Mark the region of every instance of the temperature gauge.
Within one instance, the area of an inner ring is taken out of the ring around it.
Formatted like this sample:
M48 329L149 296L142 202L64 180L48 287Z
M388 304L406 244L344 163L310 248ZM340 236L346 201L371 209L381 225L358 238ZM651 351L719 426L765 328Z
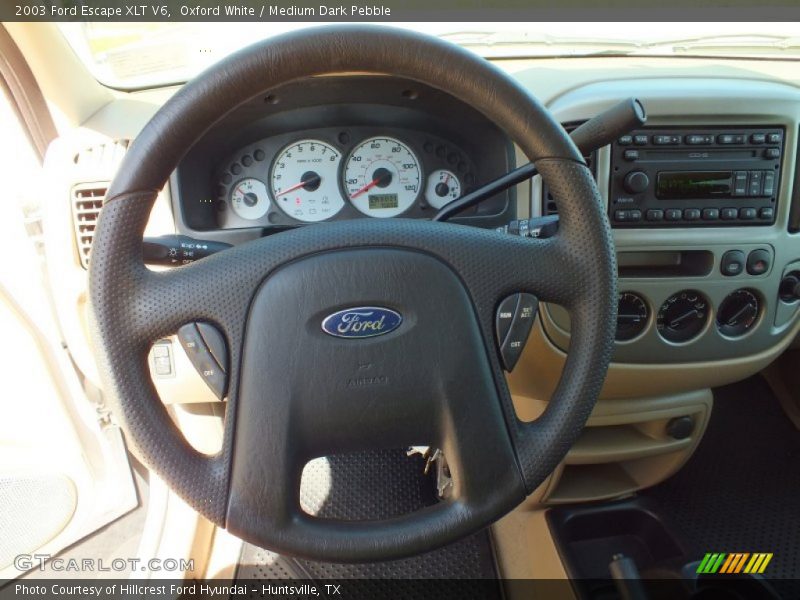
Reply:
M436 209L441 209L448 203L458 198L462 195L461 184L455 174L450 171L444 169L440 169L432 172L428 178L425 190L425 199L430 206Z
M247 178L238 182L233 188L230 198L230 203L233 210L236 215L243 219L250 220L256 220L264 216L268 211L270 204L269 198L265 184L259 180L254 178Z

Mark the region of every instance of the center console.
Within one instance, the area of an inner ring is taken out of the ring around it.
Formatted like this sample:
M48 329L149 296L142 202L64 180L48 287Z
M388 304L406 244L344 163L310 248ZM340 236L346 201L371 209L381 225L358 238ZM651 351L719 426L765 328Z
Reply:
M611 171L609 193L609 216L613 227L704 227L769 225L775 222L785 132L782 127L707 127L645 128L619 138L611 146Z

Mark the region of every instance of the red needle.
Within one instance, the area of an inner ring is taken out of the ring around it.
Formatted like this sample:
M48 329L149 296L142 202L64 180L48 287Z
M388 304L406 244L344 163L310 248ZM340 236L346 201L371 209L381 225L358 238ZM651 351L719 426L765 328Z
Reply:
M237 191L243 196L245 196L247 192L246 192L242 190L241 186L239 187L237 187L236 190Z
M289 188L285 190L283 190L276 195L281 196L282 196L287 194L300 188L306 185L307 183L306 181L302 181L297 184L292 186Z
M373 180L367 184L351 195L351 199L355 198L364 192L370 189L376 185L381 181L381 177Z

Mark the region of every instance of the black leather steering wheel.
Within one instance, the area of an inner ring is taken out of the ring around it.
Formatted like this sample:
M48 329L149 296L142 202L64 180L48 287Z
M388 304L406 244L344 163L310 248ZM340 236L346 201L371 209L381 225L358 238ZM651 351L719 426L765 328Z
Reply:
M441 40L395 29L364 26L338 26L310 29L268 39L232 55L187 84L159 110L133 143L110 189L95 234L90 272L93 329L106 391L116 402L133 451L187 502L208 519L248 541L282 553L335 562L386 560L428 551L479 530L514 508L550 474L576 439L596 401L608 367L615 329L616 267L611 233L594 180L567 134L529 93L485 60ZM390 74L422 82L467 101L504 130L536 165L560 207L560 231L552 239L536 240L452 224L400 219L365 219L314 225L252 241L170 272L151 272L142 263L142 236L155 197L188 149L213 125L250 98L300 78L338 73ZM426 444L444 450L456 484L451 498L417 512L387 520L346 522L305 515L298 502L302 467L312 458L359 450ZM212 457L196 452L182 437L159 400L148 372L147 353L153 342L197 320L212 323L225 335L229 353L229 394L222 450ZM517 419L501 366L494 331L495 311L503 298L521 291L568 308L572 321L571 345L561 379L544 415L526 424ZM378 337L347 339L327 335L320 325L326 317L344 308L382 306L403 315L399 328Z

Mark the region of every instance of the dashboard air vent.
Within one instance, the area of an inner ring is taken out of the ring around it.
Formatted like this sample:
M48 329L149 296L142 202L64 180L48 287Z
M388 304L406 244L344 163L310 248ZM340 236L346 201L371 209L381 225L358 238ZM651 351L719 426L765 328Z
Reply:
M543 197L541 210L541 214L544 216L558 214L558 209L554 200L546 185L543 185ZM584 156L584 158L595 179L597 178L596 167L596 151ZM562 125L567 132L570 133L583 123L581 122L575 122L562 124Z
M81 184L74 187L72 191L72 202L73 220L77 246L81 263L84 268L88 268L88 262L96 224L108 187L108 183L96 183L92 184Z

